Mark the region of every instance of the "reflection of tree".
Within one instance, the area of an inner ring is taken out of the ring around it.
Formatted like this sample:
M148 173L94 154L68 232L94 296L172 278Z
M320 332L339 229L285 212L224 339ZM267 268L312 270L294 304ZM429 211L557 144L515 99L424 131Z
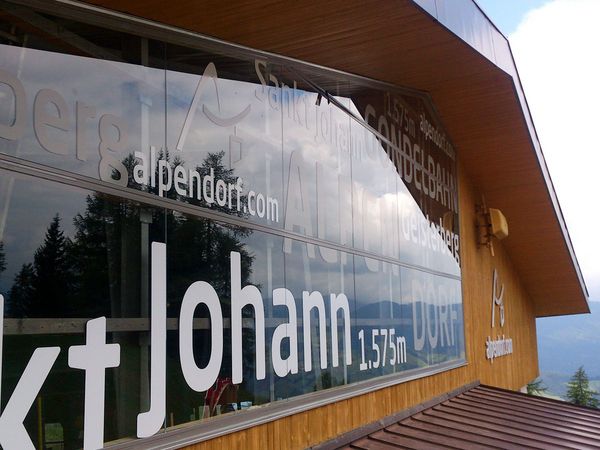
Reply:
M43 244L36 251L34 257L34 264L35 276L33 285L34 291L34 296L31 308L30 315L40 317L51 317L58 313L68 314L70 305L68 299L72 286L72 267L67 253L70 241L64 236L64 232L60 229L60 216L56 214L47 230Z
M240 239L249 235L252 230L227 224L218 224L211 220L203 218L194 218L173 212L169 212L167 227L167 240L169 244L170 259L168 263L173 264L170 279L171 286L170 293L181 292L192 282L196 280L209 280L222 300L229 299L230 291L229 285L230 281L230 252L235 251L241 253L242 271L242 284L248 283L253 258L245 249ZM233 169L227 169L223 163L224 152L209 153L201 165L196 168L202 179L213 170L215 180L220 179L229 184L235 184L236 179ZM220 206L214 203L211 208L226 213L233 212L225 206ZM197 206L203 204L198 199L192 198L179 198ZM235 215L242 216L248 213L236 210ZM231 312L227 309L223 311L225 317ZM184 164L180 160L173 163Z
M35 252L33 264L29 263L24 264L16 276L13 286L9 293L10 310L13 315L29 317L54 317L68 314L70 307L69 301L71 290L73 286L72 267L68 253L71 242L60 228L60 218L57 213L52 220L45 234L44 241Z
M169 279L168 287L169 309L171 315L177 315L183 294L189 285L196 280L209 280L221 299L229 303L230 252L235 251L241 253L242 269L242 283L248 283L253 257L246 251L240 239L249 235L252 231L246 228L224 223L218 224L211 220L199 217L191 217L168 209L165 213L154 211L153 223L165 223L167 232ZM227 185L236 183L237 178L233 169L228 169L223 162L225 152L221 151L214 153L208 153L202 163L195 168L202 180L213 171L214 180L223 180ZM182 196L177 193L173 182L170 189L164 193L163 197L215 210L229 215L233 214L239 217L248 217L242 206L239 211L235 208L230 210L227 206L221 206L216 203L208 205L203 200L193 197ZM122 161L128 171L128 187L158 195L158 187L147 184L143 186L134 181L133 173L137 160L132 153ZM178 166L182 166L186 163L178 156L172 158L168 150L160 150L157 154L157 160L168 161L172 171ZM166 184L166 174L159 174L157 163L154 172L156 181L162 176ZM237 205L237 192L232 192L232 203ZM247 200L243 194L240 198L240 205L244 205ZM227 316L230 312L227 306L223 313ZM190 185L185 185L186 192Z
M210 283L220 298L223 317L230 317L230 254L233 250L241 255L241 272L242 286L249 283L254 258L246 249L241 239L250 235L251 229L225 224L219 224L207 218L187 216L178 212L168 211L165 218L167 226L166 233L168 253L167 257L168 277L167 292L169 317L178 316L182 299L187 288L195 281L202 280ZM177 419L183 422L189 420L189 410L203 403L203 395L192 396L180 374L178 365L171 366L169 379L177 381L171 385L171 394L168 401L169 408L182 413ZM232 185L236 179L232 169L227 169L223 163L224 152L209 153L205 160L196 169L203 179L213 169L215 180L220 179ZM196 330L194 334L194 345L196 362L202 368L208 361L211 349L210 330ZM253 350L255 340L253 333L248 333L244 330L245 351L243 361L245 372L245 380L253 379L255 365ZM224 348L220 377L231 377L231 333L227 328L223 335ZM243 215L243 213L213 204L211 208L224 213ZM199 206L206 206L197 199L178 196L178 200ZM200 307L195 313L195 317L208 317L207 309ZM177 354L176 342L169 342L169 353ZM252 387L246 386L243 392L253 391ZM255 401L253 395L243 398ZM244 310L244 316L250 316L249 311ZM168 196L176 195L169 190Z
M16 276L9 295L12 314L17 317L93 317L104 314L115 317L134 316L139 314L139 300L135 301L131 297L139 298L140 244L149 246L149 242L140 243L140 207L130 202L120 201L103 194L96 193L86 197L86 210L73 217L75 233L72 239L66 238L61 228L61 219L57 214L50 223L43 242L35 252L33 263L24 264ZM249 235L251 231L243 227L220 225L209 219L191 217L169 210L152 209L149 241L164 241L166 226L169 252L169 289L170 309L176 316L183 293L192 281L209 280L224 302L224 314L229 315L229 254L233 251L240 252L242 259L242 283L248 283L253 258L245 249L240 239ZM213 170L215 178L233 184L236 179L232 169L227 169L223 163L224 152L209 153L197 170L203 178ZM196 199L180 198L172 187L166 196L198 204ZM130 155L123 162L128 169L133 170L134 162ZM0 273L5 266L4 254L0 245ZM176 157L172 163L173 167L184 163ZM159 157L168 159L170 155L160 152ZM230 210L215 204L214 209ZM133 291L125 285L136 286ZM235 214L244 215L241 210Z
M34 294L34 288L35 272L32 263L28 263L23 265L20 271L15 277L14 283L8 294L8 302L7 309L13 317L27 317L31 308L31 304Z
M4 251L4 245L3 241L0 241L0 275L6 268L6 259Z
M228 185L236 185L237 178L234 173L234 169L227 168L223 162L225 151L220 151L215 153L209 152L200 165L196 166L195 170L200 176L201 180L211 174L212 169L215 181L222 180ZM215 202L211 204L206 204L204 200L193 196L183 196L179 194L175 188L175 183L171 181L171 186L163 195L163 197L189 203L196 206L201 206L212 209L228 215L235 215L239 217L248 217L248 213L244 211L244 207L247 203L247 196L241 194L239 197L240 211L236 208L230 209L226 206L220 206ZM133 189L142 190L159 196L158 183L157 181L154 187L149 184L141 185L136 182L133 175L135 166L137 165L137 158L131 153L122 161L128 172L128 182L127 186ZM157 161L163 160L168 162L173 174L176 167L185 165L185 161L179 156L172 158L168 150L161 150L157 153ZM162 176L163 183L167 185L167 174L159 174L158 163L154 170L154 179L157 180ZM238 194L234 191L232 194L232 204L237 206L238 198ZM189 193L189 184L179 183ZM238 233L244 231L243 229L237 229ZM196 196L196 185L193 190ZM232 225L226 225L229 229Z
M77 280L74 295L74 302L78 311L85 311L87 316L92 317L104 314L115 317L126 317L136 313L139 308L139 280L136 276L139 271L139 208L131 203L116 201L112 198L101 194L94 194L87 197L87 206L85 211L76 215L73 221L76 230L71 251ZM133 292L124 285L124 280L135 287ZM131 308L132 303L136 304L137 308Z

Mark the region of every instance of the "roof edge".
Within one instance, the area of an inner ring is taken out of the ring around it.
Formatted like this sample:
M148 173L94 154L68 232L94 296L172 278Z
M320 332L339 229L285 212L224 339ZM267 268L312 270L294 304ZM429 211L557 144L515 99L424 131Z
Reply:
M418 7L449 31L499 68L512 77L516 96L522 112L524 122L528 131L532 149L536 156L541 174L545 182L550 203L562 234L565 247L570 256L575 273L579 281L582 296L588 313L590 312L589 303L589 293L575 253L567 226L545 159L516 65L510 44L507 37L503 34L483 10L476 0L457 0L450 9L444 9L443 5L434 0L410 0ZM469 14L473 16L478 16L479 21L473 20L469 22L470 27L465 26L464 22L456 19L459 14ZM579 307L574 305L573 311L561 315L584 314ZM536 318L545 316L536 313Z
M458 388L430 399L413 407L401 411L340 435L328 441L321 443L309 448L312 450L332 450L348 444L366 435L380 430L420 412L457 396L480 385L480 381L476 380Z

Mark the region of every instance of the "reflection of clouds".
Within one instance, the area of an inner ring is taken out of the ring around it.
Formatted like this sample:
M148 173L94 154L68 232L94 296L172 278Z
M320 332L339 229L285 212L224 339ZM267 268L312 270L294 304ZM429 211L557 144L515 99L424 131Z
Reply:
M235 176L243 179L244 193L254 190L276 198L279 204L280 218L284 211L284 202L282 181L281 112L273 114L254 95L256 84L230 80L218 79L219 103L214 89L206 89L203 93L182 151L174 151L170 154L181 157L189 168L201 165L208 154L222 150L226 152L225 165L235 170ZM199 76L174 72L167 72L168 108L168 140L170 148L174 148L178 140L195 92ZM250 105L250 113L236 126L222 127L212 122L203 112L203 104L212 110L219 111L225 116L234 114ZM240 143L235 145L230 152L230 138ZM251 221L265 221L257 217L249 217ZM177 93L177 99L170 93ZM280 219L279 226L284 222Z
M12 73L19 71L19 77L25 88L27 96L26 131L18 151L18 156L44 164L98 178L98 121L101 115L109 113L128 119L128 149L139 150L141 140L141 99L152 104L149 110L149 124L164 122L164 71L141 67L135 65L35 50L6 46L2 46L3 57L2 68ZM52 89L57 91L67 104L69 131L63 132L47 127L50 134L58 139L66 140L68 147L68 154L64 156L52 154L41 147L34 134L33 125L33 105L36 94L41 89ZM86 119L82 128L86 133L85 149L87 153L87 162L75 160L76 103L96 108L95 118ZM156 142L163 143L162 133L164 126L150 126L150 132ZM23 51L24 57L21 64L19 57Z
M427 231L429 238L434 241L431 245L439 250L434 250L425 245L415 242L411 238L411 220L416 221L418 228L423 221L434 220L435 218L428 219L406 188L404 184L400 184L402 189L398 193L398 199L400 222L400 240L401 254L400 259L403 261L432 268L432 269L456 275L460 275L460 268L453 255L445 251L447 248L445 241L437 231L432 230L430 224Z
M260 286L261 293L266 304L267 299L272 299L272 292L268 288L275 289L281 287L285 287L284 276L284 268L282 248L283 238L256 231L243 238L245 249L254 257L252 267L250 279L250 284ZM271 256L271 261L269 265L269 251Z
M368 130L332 104L316 105L317 93L299 90L280 95L277 112L271 106L267 89L262 101L255 94L262 86L254 82L218 78L218 105L216 89L206 89L200 101L224 116L236 115L250 104L251 112L235 127L221 127L211 122L199 106L182 153L174 150L198 83L199 75L47 52L3 46L3 67L14 72L23 50L26 56L20 73L28 94L27 132L21 143L19 156L44 164L98 178L98 138L97 121L102 114L111 113L127 119L130 128L127 153L139 150L144 141L142 104L147 104L149 143L160 149L166 144L172 158L181 157L188 169L202 164L209 152L228 151L232 135L242 141L241 156L227 153L225 164L235 169L235 176L243 178L245 191L252 189L278 198L282 227L286 201L291 151L298 151L302 157L302 181L306 187L314 234L326 239L339 243L345 241L340 236L341 223L347 221L353 224L355 246L362 248L365 241L370 250L408 262L459 275L458 267L452 256L435 252L403 238L401 218L407 211L422 219L423 213L408 191L382 146ZM33 132L31 111L35 92L42 88L56 89L65 99L70 111L69 156L54 155L40 148ZM75 160L75 105L77 101L96 107L96 117L86 124L88 161ZM339 102L361 117L353 101L349 98L335 97ZM293 96L296 100L304 123L297 123L291 101ZM339 131L346 138L345 149L331 136ZM364 190L365 204L357 205L358 189ZM351 157L355 146L362 150L360 157ZM7 153L14 152L14 145L5 145ZM321 176L317 177L316 162L322 167ZM321 125L326 125L329 134L322 134ZM254 69L249 62L249 74L254 74ZM261 221L259 217L250 217L250 221Z
M394 289L389 289L387 284L381 283L385 281L383 271L372 272L367 269L363 270L360 270L355 273L355 280L357 287L357 304L369 304L373 302L387 301L400 302L400 294ZM393 284L399 284L396 280Z
M315 105L316 94L310 93L303 93L310 98L306 102L312 107L309 111L309 126L305 127L297 124L290 118L284 116L284 150L288 152L298 149L302 149L303 156L307 159L313 161L318 161L322 164L334 168L346 164L341 155L341 143L337 140L344 132L348 133L349 117L333 105L327 105L325 101L319 106ZM341 125L343 130L338 130Z
M363 151L367 151L365 139L369 139L369 145L376 143L377 158L366 157L351 160L353 184L357 183L364 189L365 203L364 218L358 216L363 204L354 209L354 244L361 248L363 240L368 239L370 249L396 258L398 254L398 244L402 239L399 211L395 204L395 197L398 193L397 185L401 185L405 190L399 194L405 199L399 199L400 210L409 210L418 217L424 218L420 208L408 192L383 148L366 129L352 121L342 112L330 105L313 106L316 94L296 90L298 96L305 96L310 107L308 118L317 113L328 118L330 130L332 123L349 123L353 138L362 140ZM326 215L326 231L321 230L319 236L339 242L339 222L344 211L352 211L352 193L343 191L339 196L332 169L345 172L340 163L347 167L351 161L333 145L314 138L318 131L313 124L307 128L296 123L284 107L278 114L283 122L284 179L289 177L289 168L286 161L293 150L301 151L302 159L300 166L302 181L306 186L313 231L317 233L319 221L316 202L325 202L321 207ZM456 264L453 257L429 250L409 240L400 245L401 259L416 264L425 264L439 270L446 270L456 274ZM245 93L245 98L252 98L254 102L250 121L244 123L251 134L264 124L264 116L256 117L254 105L260 106L266 111L272 112L267 99L260 105L253 95L259 85L231 80L228 85L231 89L226 92L232 102L237 101L237 109L245 105L230 91L235 90L235 94ZM212 139L212 146L225 141L224 131L213 126L204 119L204 125L197 130L197 146L206 145ZM240 175L249 176L260 173L264 169L259 158L249 158L239 167ZM327 175L317 181L315 161L326 168L322 173ZM193 95L196 82L187 80L189 98ZM179 113L181 123L187 111L183 106ZM318 195L316 184L329 195ZM282 187L284 202L287 185L285 181ZM354 105L347 99L339 99L344 101L356 111ZM271 141L276 142L279 136L268 136ZM181 79L191 77L184 74L176 74ZM248 139L251 147L257 140ZM438 248L442 242L441 238L437 238ZM257 150L264 152L260 147L256 144ZM283 99L288 100L289 96L284 95ZM242 128L239 135L245 134ZM249 125L256 122L256 127ZM368 238L361 236L368 233Z

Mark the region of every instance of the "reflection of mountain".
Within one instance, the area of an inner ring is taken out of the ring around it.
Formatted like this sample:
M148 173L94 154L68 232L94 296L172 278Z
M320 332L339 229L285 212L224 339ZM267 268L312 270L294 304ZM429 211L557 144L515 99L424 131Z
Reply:
M356 318L373 318L408 317L406 314L411 312L410 305L403 305L397 302L383 301L366 304L356 309ZM405 315L402 315L403 311Z
M435 326L431 327L432 323L425 321L421 315L420 302L416 302L416 317L417 323L413 323L413 303L402 303L387 301L382 301L361 306L357 308L355 318L358 329L364 329L367 336L369 337L372 329L387 329L394 328L396 337L403 336L406 340L407 363L403 366L403 370L441 363L450 360L461 358L461 349L464 348L462 333L462 322L457 320L446 329L441 323L431 304L428 304L430 317L436 318ZM415 348L415 340L420 338L418 336L423 338L422 347L418 352ZM463 317L459 305L448 305L457 309L457 317ZM357 358L361 356L357 345L354 350ZM430 342L429 332L435 340L435 347ZM371 345L367 338L367 348ZM453 344L448 340L454 338Z

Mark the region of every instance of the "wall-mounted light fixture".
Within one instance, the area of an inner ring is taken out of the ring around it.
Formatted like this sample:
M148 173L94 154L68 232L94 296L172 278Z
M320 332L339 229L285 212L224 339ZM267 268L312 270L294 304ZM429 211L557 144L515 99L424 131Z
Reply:
M476 206L477 214L478 244L480 246L485 246L489 248L493 257L494 253L492 238L500 240L506 238L509 234L507 220L503 213L498 209L492 208L488 208L485 203L485 199L482 198L482 203Z

